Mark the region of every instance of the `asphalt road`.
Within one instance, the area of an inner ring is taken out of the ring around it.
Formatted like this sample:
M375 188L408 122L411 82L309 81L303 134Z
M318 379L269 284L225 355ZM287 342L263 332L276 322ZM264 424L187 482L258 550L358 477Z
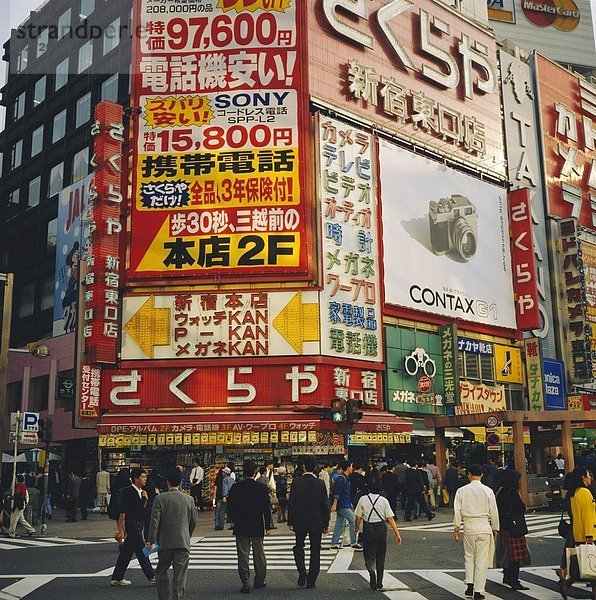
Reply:
M283 524L267 542L269 566L267 589L251 591L251 598L262 600L304 598L339 598L386 597L392 600L449 600L463 597L463 546L453 541L450 531L451 512L440 511L438 519L429 524L425 519L406 524L401 520L403 544L399 549L390 535L384 594L369 591L362 554L351 549L331 551L327 539L322 556L323 568L315 590L299 589L296 583L297 576L292 559L292 535ZM51 523L47 537L23 538L13 541L0 538L0 600L96 599L113 598L132 600L146 600L157 597L156 591L149 586L137 564L133 563L126 575L134 584L125 588L110 587L111 573L117 557L117 543L108 540L114 533L114 524L101 515L92 515L90 521L67 525L56 520ZM194 539L186 598L238 599L240 583L236 570L234 542L230 531L216 532L212 530L212 514L202 514ZM500 585L501 572L491 570L487 599L527 599L554 600L558 598L554 570L560 558L562 541L553 533L559 516L547 513L531 518L529 543L534 564L521 575L531 589L522 594ZM579 588L576 598L590 598L584 585Z

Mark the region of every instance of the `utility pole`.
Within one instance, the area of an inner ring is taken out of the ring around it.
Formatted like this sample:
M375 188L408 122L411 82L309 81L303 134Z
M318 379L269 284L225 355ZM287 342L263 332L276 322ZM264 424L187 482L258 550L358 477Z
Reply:
M4 285L2 324L2 328L0 342L0 453L4 446L6 433L5 428L6 420L8 416L7 411L7 373L12 313L12 305L14 278L13 273L0 273L0 280ZM3 490L2 479L2 466L0 462L0 495Z

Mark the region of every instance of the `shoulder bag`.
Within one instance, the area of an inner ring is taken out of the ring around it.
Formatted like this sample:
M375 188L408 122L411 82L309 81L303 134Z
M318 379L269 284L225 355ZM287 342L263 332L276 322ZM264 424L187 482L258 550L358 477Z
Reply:
M558 526L558 532L561 537L567 540L571 533L571 523L564 519L565 508L563 508Z

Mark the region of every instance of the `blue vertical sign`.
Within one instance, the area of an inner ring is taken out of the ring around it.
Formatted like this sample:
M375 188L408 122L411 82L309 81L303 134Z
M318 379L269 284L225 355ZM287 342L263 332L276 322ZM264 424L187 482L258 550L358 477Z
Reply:
M567 394L565 382L564 367L563 362L547 359L543 359L543 365L545 396L545 400L546 410L567 410Z

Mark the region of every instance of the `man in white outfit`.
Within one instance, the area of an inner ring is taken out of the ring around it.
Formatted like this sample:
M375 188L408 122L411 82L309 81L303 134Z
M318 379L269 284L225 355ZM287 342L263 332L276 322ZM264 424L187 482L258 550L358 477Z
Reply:
M499 529L499 519L495 496L493 490L481 483L482 475L482 467L478 465L471 465L468 471L470 483L457 490L454 503L454 538L458 543L461 538L462 524L464 528L463 540L464 545L466 596L471 597L475 600L483 600L489 564L492 564L494 553L494 537Z

